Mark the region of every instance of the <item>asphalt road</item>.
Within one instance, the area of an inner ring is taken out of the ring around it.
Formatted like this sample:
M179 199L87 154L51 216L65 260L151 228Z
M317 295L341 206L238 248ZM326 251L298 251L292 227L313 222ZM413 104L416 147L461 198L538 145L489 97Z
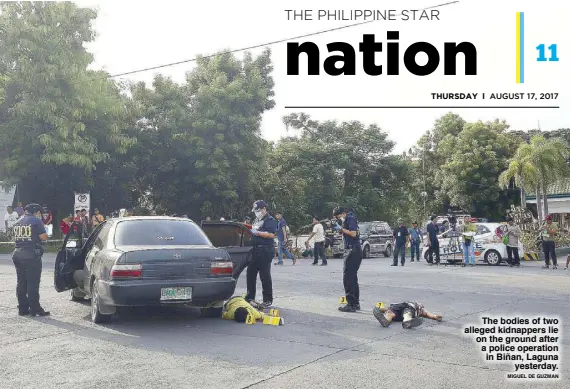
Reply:
M52 286L54 254L46 254L41 292L42 304L53 313L49 318L23 318L16 315L15 273L9 256L0 254L0 388L154 388L373 388L384 387L393 389L504 388L512 384L519 388L570 388L570 361L562 356L559 373L562 379L554 383L507 383L504 377L513 367L508 364L487 364L472 340L463 336L461 330L466 324L478 324L480 315L543 315L560 317L566 323L570 322L570 272L539 269L540 263L524 263L520 269L479 265L475 268L431 267L422 262L394 268L386 257L364 260L359 276L364 313L338 313L338 300L343 294L341 260L329 260L329 267L313 267L308 260L273 269L275 302L285 320L284 326L248 325L217 319L200 318L196 310L156 311L138 310L116 322L100 326L89 322L89 305L70 302L67 293L57 294ZM422 301L427 309L444 315L444 323L428 322L415 330L403 330L399 322L388 328L382 328L372 315L371 310L376 301L395 302L408 299ZM562 335L561 349L568 351L570 340ZM245 280L241 278L237 293L243 292Z

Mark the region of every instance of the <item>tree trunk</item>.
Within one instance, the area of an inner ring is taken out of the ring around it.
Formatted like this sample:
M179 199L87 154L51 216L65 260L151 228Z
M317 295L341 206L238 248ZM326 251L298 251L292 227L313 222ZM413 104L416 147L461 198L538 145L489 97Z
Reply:
M549 214L548 205L548 200L545 182L543 180L541 183L541 188L543 196L543 204L544 214L543 212L544 218Z
M537 215L539 221L542 222L543 218L542 215L543 207L542 209L541 193L539 187L540 186L537 186L535 191L536 195Z
M524 209L526 209L526 196L524 182L522 178L522 176L520 181L521 199L521 207Z

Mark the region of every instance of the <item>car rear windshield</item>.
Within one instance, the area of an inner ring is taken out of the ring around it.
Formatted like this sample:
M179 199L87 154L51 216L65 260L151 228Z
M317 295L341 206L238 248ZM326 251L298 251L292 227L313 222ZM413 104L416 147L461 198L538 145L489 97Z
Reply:
M190 221L180 220L162 220L145 219L141 220L130 220L119 222L116 228L114 242L116 246L139 246L158 245L162 246L167 245L171 246L190 245L211 245L210 241L200 228Z

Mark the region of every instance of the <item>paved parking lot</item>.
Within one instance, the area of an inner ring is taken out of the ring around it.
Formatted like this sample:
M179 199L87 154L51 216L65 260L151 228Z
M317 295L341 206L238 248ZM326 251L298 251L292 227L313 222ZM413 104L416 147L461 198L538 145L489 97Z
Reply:
M101 326L89 322L89 305L70 302L67 293L57 294L52 286L54 254L46 254L41 291L42 304L53 313L49 318L24 318L16 316L15 275L9 255L0 255L0 388L159 388L389 388L504 388L511 384L504 381L505 373L513 369L508 365L487 365L473 342L460 334L464 325L478 322L480 315L543 314L559 316L566 323L570 322L570 275L566 271L541 270L538 263L524 263L522 268L478 266L474 268L430 267L423 262L408 264L404 267L390 267L391 259L373 258L364 261L359 274L364 312L346 315L337 311L339 297L343 295L341 260L329 260L329 267L312 267L309 260L302 260L295 266L288 264L273 270L275 302L285 319L285 326L244 325L219 319L200 318L196 310L156 311L136 310L119 321ZM393 302L407 299L423 301L427 309L444 314L444 323L427 322L417 329L404 331L398 323L387 329L381 327L370 312L376 301ZM570 388L570 362L563 358L559 372L564 379L547 385L516 383L519 388ZM241 279L236 294L245 291L245 279ZM569 339L563 336L562 348L568 351Z

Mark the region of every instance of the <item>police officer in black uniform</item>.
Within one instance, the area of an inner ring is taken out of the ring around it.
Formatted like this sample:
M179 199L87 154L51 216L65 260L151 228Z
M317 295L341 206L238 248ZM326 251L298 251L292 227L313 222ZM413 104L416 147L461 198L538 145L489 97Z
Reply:
M30 204L25 207L25 215L14 225L13 230L15 242L15 250L12 258L16 269L17 277L17 292L19 315L46 316L50 314L40 306L39 297L39 290L42 268L43 242L48 239L41 217L41 206L37 204Z
M344 246L345 250L344 257L343 280L347 305L338 308L343 312L355 312L360 309L359 296L359 287L357 274L362 261L362 252L359 231L358 221L352 212L347 213L344 209L338 207L333 210L333 216L337 219L337 223L332 225L334 231L342 233L344 240Z
M255 213L256 218L252 225L253 242L254 246L252 256L252 260L247 269L247 290L246 301L255 300L256 292L257 274L259 273L262 285L263 303L263 307L270 307L273 302L273 297L271 273L271 265L274 254L274 241L278 227L278 222L268 212L268 207L265 201L259 200L253 204L252 212Z

